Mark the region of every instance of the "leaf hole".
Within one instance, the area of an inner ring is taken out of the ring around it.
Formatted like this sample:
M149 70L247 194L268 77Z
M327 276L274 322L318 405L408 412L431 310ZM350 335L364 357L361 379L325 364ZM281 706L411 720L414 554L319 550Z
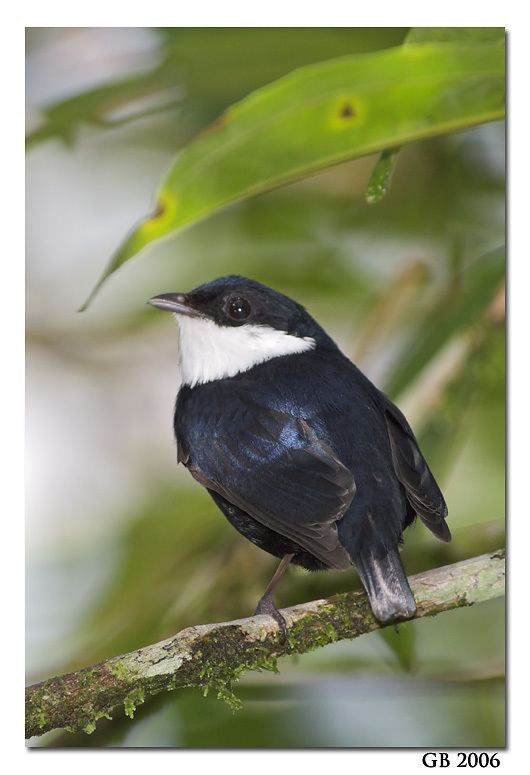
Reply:
M342 105L339 115L341 119L348 120L356 117L356 113L355 108L351 102L347 102Z
M165 213L167 208L165 203L159 200L157 204L156 208L152 215L151 220L155 220L159 219L163 217Z

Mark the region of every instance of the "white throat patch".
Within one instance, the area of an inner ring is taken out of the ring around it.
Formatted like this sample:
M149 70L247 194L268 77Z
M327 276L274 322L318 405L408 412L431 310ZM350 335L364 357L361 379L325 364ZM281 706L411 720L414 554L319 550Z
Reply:
M175 314L179 332L179 364L183 385L192 386L220 379L230 377L247 370L258 364L276 357L302 352L314 348L316 342L310 337L300 338L267 326L249 324L236 327L219 326L210 320Z

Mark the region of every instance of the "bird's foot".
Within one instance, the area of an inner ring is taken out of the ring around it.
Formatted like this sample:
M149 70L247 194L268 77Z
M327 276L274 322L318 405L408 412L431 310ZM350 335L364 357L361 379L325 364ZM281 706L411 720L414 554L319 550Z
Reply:
M267 615L272 617L278 624L284 637L285 641L288 641L288 630L286 620L276 607L271 597L264 595L260 600L257 605L253 615Z

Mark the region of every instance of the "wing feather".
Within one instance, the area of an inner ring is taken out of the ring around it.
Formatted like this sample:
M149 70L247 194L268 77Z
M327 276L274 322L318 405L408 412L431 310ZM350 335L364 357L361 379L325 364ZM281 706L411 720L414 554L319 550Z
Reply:
M266 526L297 543L325 563L334 567L348 567L351 563L350 557L340 543L336 524L347 510L355 494L355 482L352 472L343 465L330 446L320 439L307 421L279 411L246 406L243 424L240 416L229 433L223 424L217 428L213 438L205 439L198 445L195 439L188 466L191 472L203 485L213 490Z
M448 513L445 501L438 485L419 449L418 444L410 427L403 414L386 398L385 414L395 472L399 480L405 489L408 501L414 510L430 530L440 539L447 542L451 540L451 534L445 519Z

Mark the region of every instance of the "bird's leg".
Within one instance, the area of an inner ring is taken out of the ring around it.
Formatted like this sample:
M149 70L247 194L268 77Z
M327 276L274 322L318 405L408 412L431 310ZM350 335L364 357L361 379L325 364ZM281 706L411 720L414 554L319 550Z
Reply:
M275 572L264 593L260 599L254 612L254 615L269 615L278 623L286 640L288 636L287 626L285 620L276 607L273 600L273 594L287 567L294 556L294 553L285 555L280 562Z

